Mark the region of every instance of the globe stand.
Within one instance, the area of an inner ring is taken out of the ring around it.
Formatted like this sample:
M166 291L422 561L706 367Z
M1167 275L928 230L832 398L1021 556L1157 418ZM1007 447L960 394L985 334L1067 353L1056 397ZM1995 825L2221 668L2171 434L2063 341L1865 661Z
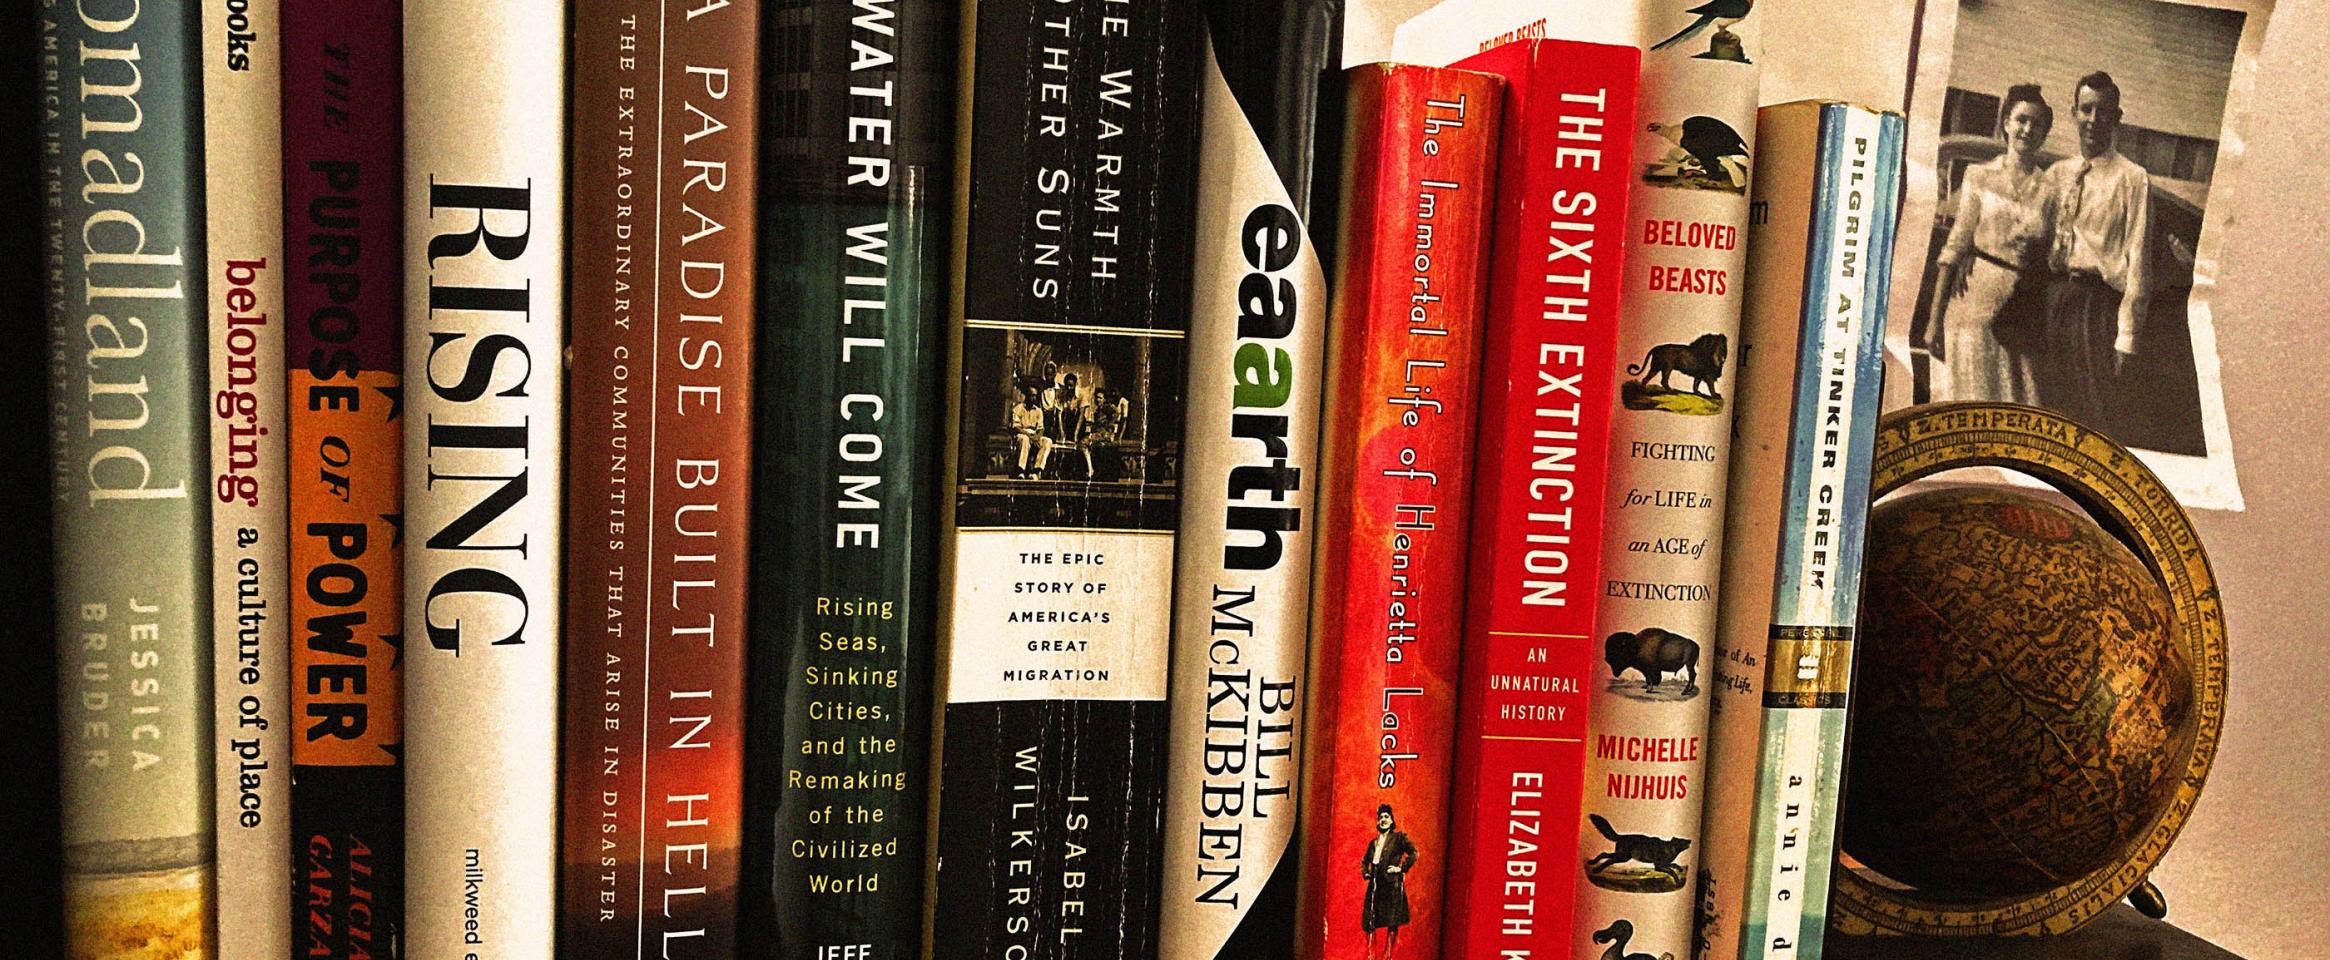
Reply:
M2149 918L2157 920L2166 919L2168 907L2164 894L2148 875L2127 897L2128 903Z
M2116 862L2044 892L1972 902L1924 896L1910 887L1881 883L1848 867L1834 872L1830 919L1831 930L1847 935L2050 936L2075 931L2125 899L2141 913L2156 919L2166 915L2166 901L2148 877L2189 817L2214 759L2224 716L2228 656L2221 598L2197 534L2169 491L2132 453L2095 431L2051 411L2009 404L1949 403L1910 407L1883 419L1873 459L1872 500L1926 477L1964 467L2003 467L2027 474L2054 486L2127 544L2168 592L2174 636L2193 669L2192 734L2168 803Z

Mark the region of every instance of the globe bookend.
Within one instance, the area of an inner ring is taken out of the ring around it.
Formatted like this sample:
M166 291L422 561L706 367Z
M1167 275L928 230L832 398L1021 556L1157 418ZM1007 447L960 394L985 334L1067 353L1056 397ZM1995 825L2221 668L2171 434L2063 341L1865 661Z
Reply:
M1884 419L1875 456L1873 495L1880 498L1916 480L1962 466L2004 466L2049 482L2086 512L2001 486L1948 487L1883 500L1872 510L1862 604L1851 751L1848 758L1831 925L1840 932L1945 935L2043 935L2070 932L2142 886L2190 814L2214 756L2223 717L2227 656L2221 605L2201 543L2171 495L2136 457L2110 440L2052 412L2014 405L1961 403L1910 407Z

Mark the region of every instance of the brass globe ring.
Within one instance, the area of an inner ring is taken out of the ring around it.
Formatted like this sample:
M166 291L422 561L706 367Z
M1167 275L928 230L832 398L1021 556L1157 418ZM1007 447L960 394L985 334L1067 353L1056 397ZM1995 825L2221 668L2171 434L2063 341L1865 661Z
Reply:
M2143 884L2189 818L2213 761L2222 729L2227 687L2228 651L2221 599L2201 542L2171 493L2135 455L2108 438L2050 410L2000 403L1944 403L1909 407L1883 418L1874 453L1872 500L1916 480L1955 468L1985 466L2014 469L2049 483L2125 539L2169 592L2177 642L2193 666L2194 708L2187 758L2168 805L2119 862L2043 893L1974 902L1926 898L1913 889L1881 884L1848 868L1835 871L1830 915L1832 928L1848 934L1888 933L1953 936L2062 934L2080 927Z

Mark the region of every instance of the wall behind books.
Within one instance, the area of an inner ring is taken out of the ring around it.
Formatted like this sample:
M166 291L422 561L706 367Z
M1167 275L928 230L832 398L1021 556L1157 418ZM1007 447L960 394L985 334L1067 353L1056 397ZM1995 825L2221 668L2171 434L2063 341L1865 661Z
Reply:
M2280 0L2272 14L2258 66L2256 106L2247 127L2246 173L2234 198L2216 295L2216 326L2227 412L2246 511L2197 511L2194 517L2222 586L2232 650L2232 683L2223 744L2197 812L2155 876L2170 900L2171 920L2252 960L2295 960L2320 956L2320 925L2330 918L2330 888L2316 879L2330 844L2330 745L2330 699L2321 693L2330 658L2330 521L2321 478L2330 477L2330 426L2304 383L2313 358L2330 345L2330 205L2322 202L2321 151L2330 138L2330 80L2320 36L2330 25L2330 0ZM1915 14L1912 4L1839 4L1822 0L1764 0L1755 10L1765 32L1765 103L1816 96L1847 98L1898 109L1903 105ZM1864 56L1839 58L1834 51L1858 46Z
M2224 741L2198 810L2155 877L2171 901L2171 920L2252 960L2318 958L2322 925L2330 919L2330 885L2319 880L2330 845L2330 697L2322 693L2330 668L2330 495L2330 425L2315 378L2330 344L2330 202L2325 202L2324 145L2330 143L2330 66L2321 38L2330 28L2330 0L2278 0L2264 39L2241 179L2223 254L2214 310L2226 403L2246 511L2195 513L2220 581L2232 645L2232 684ZM1764 103L1821 97L1903 108L1918 5L1827 0L1760 0L1753 13L1763 33ZM1348 28L1353 54L1388 46L1391 29L1432 0L1353 0Z

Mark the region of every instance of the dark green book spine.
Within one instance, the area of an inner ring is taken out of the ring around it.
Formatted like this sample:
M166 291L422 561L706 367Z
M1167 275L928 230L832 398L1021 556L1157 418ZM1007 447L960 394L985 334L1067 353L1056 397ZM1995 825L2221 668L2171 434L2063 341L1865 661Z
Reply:
M956 25L952 0L912 0L876 5L840 0L790 0L764 11L759 330L756 373L754 521L744 870L740 951L748 958L912 958L920 951L933 604L937 573L947 253Z
M45 249L50 336L54 512L68 956L209 956L212 883L209 514L205 483L209 426L202 407L206 374L201 192L199 7L183 1L91 0L45 6L40 27Z

